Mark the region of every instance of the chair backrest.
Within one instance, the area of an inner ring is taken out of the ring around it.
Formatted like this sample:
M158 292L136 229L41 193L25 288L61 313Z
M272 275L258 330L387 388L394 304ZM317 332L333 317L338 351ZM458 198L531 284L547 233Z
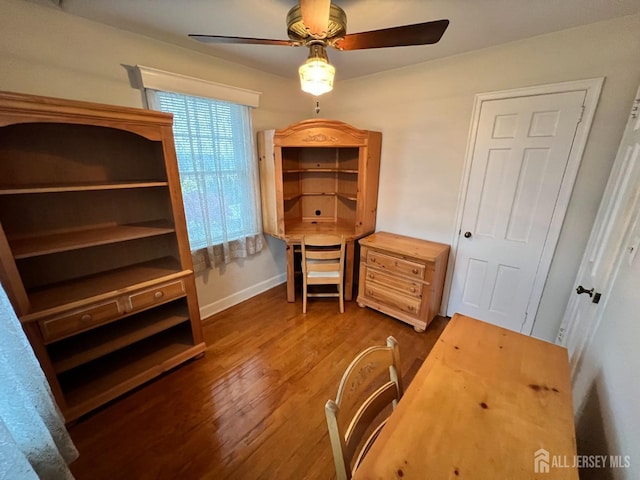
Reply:
M303 313L306 313L307 297L339 297L340 312L344 313L343 282L344 272L345 240L344 236L322 234L304 235L301 242L303 279ZM337 292L333 293L313 293L309 292L309 285L333 285L337 287Z
M363 437L371 428L373 422L390 404L394 409L403 394L403 389L399 366L400 365L398 342L390 335L387 339L387 346L377 346L369 347L358 355L347 368L342 378L335 401L329 400L325 406L325 410L336 470L338 480L348 480L381 429L374 429L374 433L362 444ZM356 453L360 453L355 461Z
M324 278L332 279L338 277L343 278L344 266L345 240L343 236L324 234L304 235L301 242L302 264L303 275L317 279Z

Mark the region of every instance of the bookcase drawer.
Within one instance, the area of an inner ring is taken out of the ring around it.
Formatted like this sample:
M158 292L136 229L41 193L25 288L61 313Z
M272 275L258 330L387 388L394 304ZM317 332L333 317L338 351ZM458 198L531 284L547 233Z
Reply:
M182 297L182 296L186 295L184 284L182 280L178 280L163 284L162 284L146 290L129 295L127 303L128 310L133 311L145 309L154 305L164 303L170 300Z
M120 303L116 299L109 301L66 313L52 318L43 320L38 323L46 344L54 341L65 337L97 326L119 318L123 313Z

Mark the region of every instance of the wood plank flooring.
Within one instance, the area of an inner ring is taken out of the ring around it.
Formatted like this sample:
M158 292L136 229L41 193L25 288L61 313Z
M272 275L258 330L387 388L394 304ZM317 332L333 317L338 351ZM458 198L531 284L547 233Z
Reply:
M308 314L303 315L301 302L286 303L286 285L281 285L208 319L204 328L207 350L203 358L191 361L80 420L70 428L71 435L80 452L80 458L70 466L77 479L231 479L235 480L278 479L332 479L335 473L324 413L326 400L335 397L339 380L350 361L363 349L374 344L384 344L387 335L394 335L400 344L401 366L406 388L447 323L446 318L437 318L423 334L416 333L411 326L368 308L359 308L355 302L345 302L345 314L339 314L337 299L309 299Z

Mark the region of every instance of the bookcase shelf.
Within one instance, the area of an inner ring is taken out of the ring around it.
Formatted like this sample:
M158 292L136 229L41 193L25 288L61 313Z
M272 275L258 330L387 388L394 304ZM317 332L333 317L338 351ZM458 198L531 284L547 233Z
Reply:
M146 222L135 225L121 225L99 228L93 228L61 233L45 233L41 236L24 238L8 239L15 258L20 259L101 245L176 232L174 226L164 221L156 221L154 222Z
M175 258L167 257L115 269L83 277L80 277L28 291L30 301L32 308L32 313L24 315L22 321L33 321L51 313L55 313L67 307L55 308L61 305L74 305L84 299L90 299L95 302L101 300L106 296L112 296L117 292L123 293L144 287L148 284L153 284L170 280L183 274L180 264Z
M168 182L164 181L160 182L149 181L147 182L115 182L91 184L63 185L34 185L27 187L14 187L7 185L0 185L0 195L18 195L40 193L58 193L84 191L111 190L156 187L164 187L168 186Z
M205 351L185 222L170 115L151 111L24 95L0 92L0 278L50 384L56 400L69 422L170 369Z
M80 339L62 340L52 345L49 349L55 371L60 374L116 351L175 326L189 321L188 308L184 300L179 300L162 307L164 315L159 319L156 311L147 312L133 317L126 317L116 322L82 333Z

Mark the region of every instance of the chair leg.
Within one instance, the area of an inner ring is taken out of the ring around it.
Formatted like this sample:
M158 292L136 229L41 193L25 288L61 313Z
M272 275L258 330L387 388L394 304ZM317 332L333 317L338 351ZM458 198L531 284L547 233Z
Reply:
M341 282L340 284L338 284L339 299L340 309L340 313L344 313L344 301L343 286Z
M307 304L307 284L306 277L303 281L303 314L306 314Z

